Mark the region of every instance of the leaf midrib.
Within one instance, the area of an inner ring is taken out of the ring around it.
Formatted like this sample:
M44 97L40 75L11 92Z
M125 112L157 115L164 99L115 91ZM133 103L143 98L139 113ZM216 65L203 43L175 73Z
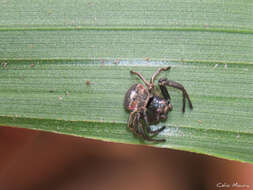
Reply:
M29 26L31 25L20 27L16 26L0 26L0 32L3 31L62 31L77 30L75 31L82 30L95 30L97 31L101 30L106 31L179 31L206 32L227 33L251 34L253 34L253 30L249 28L242 29L226 28L213 27L211 26L203 28L199 27L168 27L152 26L148 26L146 25L141 27L137 26L109 26L111 27L105 26L60 26L53 25L43 26L37 25Z

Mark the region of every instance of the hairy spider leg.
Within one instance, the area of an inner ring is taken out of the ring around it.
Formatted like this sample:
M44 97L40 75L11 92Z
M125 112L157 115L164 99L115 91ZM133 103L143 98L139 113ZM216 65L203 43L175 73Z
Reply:
M146 111L145 113L144 111L144 119L146 126L148 134L149 133L154 134L154 136L155 136L166 128L165 126L160 127L160 128L155 130L151 130L148 120Z
M143 120L145 125L141 125L141 126L143 130L141 130L142 134L143 134L143 138L145 138L147 140L157 142L163 142L166 140L164 139L153 139L153 137L154 137L163 130L165 129L165 126L162 127L156 130L152 131L149 124L147 117L147 115L146 110L143 110L142 115ZM154 134L151 136L149 136L149 132L150 133ZM140 123L142 124L141 121Z
M143 114L142 114L137 110L132 112L131 111L128 122L128 127L135 135L143 137L145 140L157 142L162 142L166 140L164 139L152 139L152 137L155 136L165 128L165 126L158 129L159 130L152 131L149 126L147 119L144 118L144 123L142 122L143 120ZM151 133L154 133L154 135L153 134L151 138L147 133L147 131ZM145 122L145 126L144 124ZM145 111L144 112L145 114Z
M140 78L145 84L148 88L150 87L150 83L148 83L144 77L138 72L132 71L130 71L131 73L136 75L140 77Z
M147 134L145 128L142 124L143 123L139 122L138 126L140 134L145 140L156 142L163 142L166 140L164 139L154 139Z
M184 86L177 82L169 80L166 78L160 78L158 84L159 82L159 85L164 97L170 98L169 95L169 94L165 86L170 86L174 88L176 88L182 91L183 100L183 104L182 111L185 112L186 97L187 99L188 100L190 109L193 109L192 103L188 94L184 87Z
M133 118L134 114L138 111L134 111L130 113L128 121L128 128L132 129L132 125L133 125L135 117L133 120Z
M135 111L130 113L128 124L128 128L133 131L134 134L138 136L140 136L147 140L149 139L147 138L144 130L142 126L142 122L140 120L140 114L137 110Z
M140 114L138 110L134 110L136 111L131 112L129 117L128 124L128 128L134 132L135 134L139 136L143 136L142 133L141 129L139 128L139 124L141 124L140 119Z
M164 96L165 99L170 101L171 99L171 98L165 86L159 85L161 91L163 96Z
M166 67L164 68L159 68L153 75L150 80L150 84L143 76L143 75L138 72L132 71L130 71L131 73L136 75L139 76L140 79L144 82L147 87L148 87L149 91L153 89L154 87L154 82L155 78L159 75L161 71L166 71L170 69L172 67Z
M160 74L160 72L169 70L171 67L169 66L170 67L160 68L153 74L153 75L150 80L150 83L153 84L154 84L154 81L156 77Z

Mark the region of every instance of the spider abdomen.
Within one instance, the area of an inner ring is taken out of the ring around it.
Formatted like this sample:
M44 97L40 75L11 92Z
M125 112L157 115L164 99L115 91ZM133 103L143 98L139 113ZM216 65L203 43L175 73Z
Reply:
M130 87L125 96L124 105L126 110L131 111L138 109L136 108L146 107L147 104L150 97L150 93L148 91L144 86L145 85L139 84L134 84L134 85Z

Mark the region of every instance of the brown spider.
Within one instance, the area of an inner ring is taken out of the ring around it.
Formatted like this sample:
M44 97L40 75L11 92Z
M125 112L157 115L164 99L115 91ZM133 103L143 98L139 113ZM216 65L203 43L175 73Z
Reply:
M129 71L133 74L137 75L145 84L147 87L146 89L143 84L135 84L131 86L125 95L124 105L126 110L130 112L128 123L128 128L135 134L142 137L144 139L150 141L154 141L158 142L165 141L165 139L154 139L152 138L165 129L165 126L155 130L151 130L150 124L156 124L167 119L168 112L172 111L173 107L170 102L171 98L165 86L170 86L178 89L182 91L183 103L182 112L185 112L186 97L188 101L190 109L193 109L192 103L190 99L188 94L182 84L166 79L168 78L163 78L159 79L158 84L160 88L163 98L153 84L155 79L161 71L167 71L172 67L168 67L164 68L161 68L156 71L151 78L148 83L143 76L139 72ZM151 136L148 134L152 134Z

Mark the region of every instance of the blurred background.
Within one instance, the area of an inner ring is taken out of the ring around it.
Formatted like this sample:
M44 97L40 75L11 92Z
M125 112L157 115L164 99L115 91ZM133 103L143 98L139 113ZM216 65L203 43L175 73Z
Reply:
M87 190L131 190L139 189L152 190L165 190L169 189L184 190L191 190L238 189L253 189L253 165L239 162L226 160L198 154L167 149L154 148L146 146L112 143L70 136L10 127L0 127L0 190L38 190L42 189L67 190Z

